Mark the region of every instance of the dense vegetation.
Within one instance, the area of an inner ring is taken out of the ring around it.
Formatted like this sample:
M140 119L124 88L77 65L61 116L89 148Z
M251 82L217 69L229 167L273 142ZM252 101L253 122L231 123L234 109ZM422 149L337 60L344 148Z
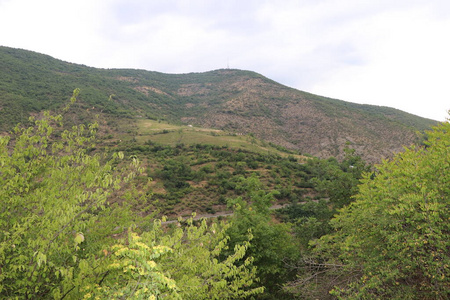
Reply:
M328 290L339 299L447 299L450 295L450 222L450 151L450 122L445 122L428 133L428 139L423 146L414 146L399 154L391 161L386 161L376 167L375 172L366 173L352 202L341 210L330 222L333 231L310 243L310 256L305 260L299 273L299 279L291 284L290 288L297 291L299 297L326 299Z
M107 154L87 154L92 150L97 124L93 124L86 128L82 125L66 130L62 129L61 116L52 116L45 114L42 119L34 121L35 126L16 128L13 137L1 137L1 183L3 188L0 195L2 200L0 250L0 294L5 298L34 299L38 298L75 299L136 298L168 297L172 299L229 299L245 297L263 292L263 287L251 287L257 279L251 257L244 257L252 237L250 231L242 242L234 244L233 250L228 248L229 239L225 234L230 225L220 223L209 225L204 221L198 226L189 222L182 227L168 231L162 230L161 221L136 216L131 208L139 199L139 193L133 186L133 178L143 171L137 159L125 160L123 153Z
M235 214L226 222L196 223L191 219L174 227L165 225L151 214L137 214L147 199L140 177L145 170L134 154L129 161L121 151L95 153L95 136L99 125L77 126L65 131L61 116L45 115L29 127L17 127L13 136L1 138L2 191L3 207L1 218L1 293L4 298L60 298L73 299L117 298L226 299L245 298L252 295L261 299L331 297L327 291L343 299L378 298L404 299L427 298L445 299L448 295L449 257L448 195L449 169L449 122L428 133L424 147L410 149L366 174L358 192L356 186L364 171L370 171L364 162L349 149L344 161L311 159L301 167L304 173L310 174L309 185L328 198L294 204L277 213L278 221L274 220L270 208L281 192L262 183L256 172L237 174L234 189L239 196L227 200ZM171 171L175 182L193 174L184 164L178 164L169 158L169 167L159 172Z
M342 265L342 272L349 274L357 274L348 284L334 289L333 293L344 299L378 298L391 299L447 299L450 295L450 185L450 123L446 122L430 133L425 147L413 147L400 154L391 162L387 162L377 167L376 176L366 175L354 202L343 210L331 223L337 232L321 238L314 249L328 259L326 263L337 263Z
M307 201L311 207L320 207L329 217L320 220L327 224L335 207L341 206L334 198L315 203L311 196L328 197L327 181L330 175L344 178L349 173L345 166L360 160L349 153L349 158L343 161L311 159L301 165L293 155L286 157L246 152L211 145L175 146L150 145L127 147L127 156L117 146L108 151L95 137L101 130L98 124L80 125L67 129L61 115L53 116L45 112L26 126L19 126L9 135L1 138L1 176L3 207L1 218L1 296L7 298L64 298L68 299L121 298L140 298L152 295L188 299L232 299L257 295L262 299L289 295L281 288L282 284L295 278L295 269L285 264L299 261L301 242L293 232L300 229L302 225L274 222L270 208L277 200L292 203ZM188 208L190 183L197 178L208 182L216 192L210 195L213 203L227 204L236 213L227 222L195 223L191 220L176 227L165 225L155 218L155 213L171 213L171 199ZM152 171L168 192L153 195L148 176ZM71 117L70 106L76 106L77 89L70 103L63 111L64 117ZM295 214L289 209L287 215L294 219ZM322 165L330 166L329 170L322 169ZM325 201L332 205L322 206Z
M0 130L5 131L19 122L27 122L29 115L35 115L44 109L56 110L64 106L68 91L79 88L83 91L74 113L80 123L91 121L96 114L105 122L120 125L110 127L113 133L128 133L123 124L131 125L130 119L168 120L172 123L197 125L201 127L221 129L236 133L253 134L257 137L281 146L317 156L342 158L345 144L350 142L355 150L367 160L379 162L381 157L388 157L395 151L402 150L402 146L411 144L415 139L415 132L427 129L436 122L415 116L390 108L355 104L314 95L283 86L253 72L227 69L202 73L180 74L166 74L141 70L119 70L99 69L63 62L38 53L4 47L0 48Z
M158 122L146 99L127 107L128 92L143 93L118 84L98 103L95 93L81 96L77 88L68 105L54 98L57 85L49 74L58 69L63 73L75 72L80 79L92 76L91 91L119 82L133 85L137 75L150 79L159 96L176 98L170 91L192 79L194 86L199 80L212 81L224 88L222 74L167 75L136 70L99 70L71 65L49 58L38 69L41 75L29 79L39 85L47 79L48 94L40 94L23 89L21 101L7 101L6 93L1 95L2 108L15 107L22 115L5 116L9 122L24 120L13 131L0 137L0 200L0 298L11 299L370 299L445 299L449 297L449 240L450 124L446 122L426 133L422 142L380 165L370 166L358 154L351 143L345 143L342 157L322 159L304 155L275 144L259 140L253 135L234 137L228 132L192 129ZM19 68L0 83L7 88L22 89L15 80L32 75ZM7 49L20 62L21 55L42 62L42 55ZM143 118L138 122L122 122L143 111L154 121ZM40 113L44 107L53 107L62 114ZM195 212L217 217L198 220ZM31 103L37 105L30 120L24 112L30 112ZM176 105L161 98L158 107ZM59 74L62 86L69 87L70 83ZM112 81L97 75L108 71ZM248 73L251 78L261 80L260 74ZM324 100L319 105L335 105ZM188 101L204 101L194 97ZM224 211L234 213L221 216Z

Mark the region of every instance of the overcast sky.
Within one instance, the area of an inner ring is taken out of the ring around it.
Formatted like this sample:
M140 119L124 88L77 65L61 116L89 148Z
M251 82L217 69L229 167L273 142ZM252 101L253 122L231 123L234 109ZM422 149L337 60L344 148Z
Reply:
M288 86L320 95L347 101L394 107L418 115L442 121L448 116L447 111L450 107L450 0L270 0L262 1L250 0L77 0L0 0L0 45L36 51L67 61L102 68L133 68L170 73L203 72L227 67L254 71Z

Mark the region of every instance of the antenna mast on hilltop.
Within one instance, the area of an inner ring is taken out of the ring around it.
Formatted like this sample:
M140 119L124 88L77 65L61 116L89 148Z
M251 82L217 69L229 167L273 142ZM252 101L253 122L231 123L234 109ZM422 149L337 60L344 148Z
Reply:
M229 58L227 58L227 69L230 69L229 64Z

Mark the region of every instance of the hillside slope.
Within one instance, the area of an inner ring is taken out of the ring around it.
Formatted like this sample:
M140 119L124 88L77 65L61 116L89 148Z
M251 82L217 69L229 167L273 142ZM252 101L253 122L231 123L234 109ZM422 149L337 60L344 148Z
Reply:
M163 119L172 122L227 130L237 133L252 133L258 137L285 147L321 157L339 156L347 143L369 161L377 161L401 150L403 145L410 145L415 139L415 132L428 128L437 122L390 108L356 104L322 97L286 87L254 72L225 69L202 73L180 74L166 74L141 70L113 70L99 69L63 62L38 53L4 47L0 47L0 130L7 130L14 124L43 109L56 109L66 102L74 88L81 88L81 109L118 118L140 118Z

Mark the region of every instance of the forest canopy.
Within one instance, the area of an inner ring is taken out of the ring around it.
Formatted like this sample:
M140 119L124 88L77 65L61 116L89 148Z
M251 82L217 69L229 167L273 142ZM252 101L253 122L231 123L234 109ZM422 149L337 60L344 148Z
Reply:
M365 174L354 201L342 210L331 222L336 232L324 236L314 244L316 257L321 257L323 266L341 266L340 275L346 275L346 282L336 286L332 293L341 299L448 299L450 291L450 165L450 123L446 122L436 127L428 133L428 139L423 146L412 146L396 156L392 161L387 161L376 167L376 172Z
M225 233L229 225L223 223L194 225L191 221L179 228L169 231L161 230L161 221L148 218L138 218L131 209L137 194L131 181L144 170L136 157L127 159L122 152L90 154L94 146L97 124L75 126L70 129L64 129L61 115L53 116L46 113L27 127L17 127L12 135L0 137L0 178L2 206L0 213L0 297L6 299L155 299L160 297L172 299L231 299L242 298L261 293L264 288L253 284L258 282L252 256L245 256L252 236L250 232L243 241L228 249L229 240ZM125 199L120 202L110 200L119 198ZM223 255L226 248L228 256Z
M67 126L62 115L43 113L16 127L11 134L0 137L0 260L0 298L13 299L287 299L447 299L450 295L450 214L449 210L450 182L450 123L446 122L429 131L423 144L411 147L372 169L350 148L342 160L310 158L302 163L292 156L285 159L239 151L230 152L207 145L186 146L136 145L123 144L113 150L96 146L100 126L96 123ZM150 194L141 184L151 180L148 174L154 174L168 192L156 200L176 202L201 182L218 192L234 213L225 220L180 221L169 224L151 212ZM157 156L163 166L160 170L151 170L156 164L144 166L139 157L149 160ZM270 207L281 198L290 204L275 214ZM79 91L75 90L71 103L63 111L63 115L76 100ZM196 159L190 160L186 154L189 150ZM261 180L263 171L270 175Z

